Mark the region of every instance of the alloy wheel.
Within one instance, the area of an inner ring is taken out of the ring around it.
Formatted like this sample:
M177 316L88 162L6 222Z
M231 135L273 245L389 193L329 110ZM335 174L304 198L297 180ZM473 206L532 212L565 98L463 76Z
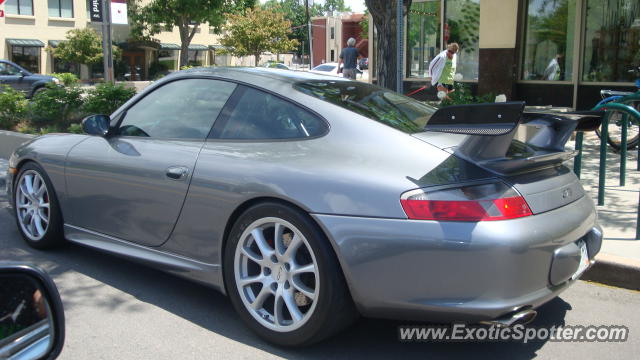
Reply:
M261 325L278 332L288 332L298 329L308 321L315 309L320 289L320 278L315 254L302 232L290 223L282 219L269 217L256 220L248 226L241 236L235 250L234 265L235 282L243 304L248 311Z
M24 172L20 178L16 191L16 213L19 224L23 232L30 240L35 241L41 240L46 234L49 226L50 216L50 199L46 184L40 174L32 169Z

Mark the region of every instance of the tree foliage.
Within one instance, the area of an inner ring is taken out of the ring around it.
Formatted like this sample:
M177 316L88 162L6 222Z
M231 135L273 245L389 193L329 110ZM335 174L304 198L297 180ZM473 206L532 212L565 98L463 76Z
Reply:
M47 51L52 53L54 57L63 61L72 63L89 65L99 63L103 61L102 37L96 31L90 28L76 29L69 30L66 34L66 40L60 42L56 48L47 47ZM114 58L119 58L120 54L120 49L116 46L112 46Z
M325 0L324 4L323 9L326 14L332 13L349 12L351 11L351 8L345 5L344 0Z
M174 26L178 28L181 41L180 67L187 65L188 55L188 48L193 38L202 24L207 23L218 34L225 22L227 13L242 13L244 9L253 7L257 0L152 0L144 3L140 0L129 0L129 11L132 25L131 27L132 35L137 38L148 38L164 30L172 30Z
M286 20L282 12L276 12L255 7L257 8L247 10L244 15L240 14L229 14L228 19L228 23L223 28L225 32L221 40L221 44L227 48L227 51L237 56L244 56L253 55L255 58L256 67L259 63L260 54L267 51L274 53L282 53L294 50L299 42L295 39L290 39L291 29L291 22Z
M267 0L262 6L263 9L269 10L283 15L285 19L291 22L291 32L288 37L291 39L296 39L300 46L297 52L301 55L307 51L301 47L304 44L308 44L308 30L305 5L303 1L297 0ZM309 7L309 17L320 16L324 14L324 10L322 4L315 4Z

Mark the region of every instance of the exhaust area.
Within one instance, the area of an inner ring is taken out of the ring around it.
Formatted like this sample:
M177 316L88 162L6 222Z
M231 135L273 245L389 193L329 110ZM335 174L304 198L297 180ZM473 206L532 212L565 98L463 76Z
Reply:
M486 325L494 326L502 328L507 327L511 327L519 324L524 325L529 323L534 320L537 315L537 311L530 309L520 309L522 310L517 310L503 317L498 318L493 320L486 321L482 321L479 323Z

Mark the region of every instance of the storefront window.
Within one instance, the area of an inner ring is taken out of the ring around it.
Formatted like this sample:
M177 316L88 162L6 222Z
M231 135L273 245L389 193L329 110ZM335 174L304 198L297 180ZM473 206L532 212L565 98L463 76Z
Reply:
M7 14L22 15L33 15L33 0L7 0L5 4L5 10Z
M173 71L177 69L178 59L178 50L158 50L158 61L162 68L168 71Z
M428 65L431 59L437 55L440 50L440 0L414 0L411 5L407 19L407 75L410 77L424 77L428 76Z
M628 71L640 65L640 5L637 1L623 0L588 0L586 9L584 57L582 81L609 82L631 82L635 81L636 76Z
M25 69L33 73L40 73L40 47L26 46L11 46L11 60Z
M191 66L204 66L205 60L205 51L201 50L189 50L188 53L188 65Z
M522 75L522 80L572 81L572 74L574 33L576 17L576 0L528 0L525 36L524 61Z
M462 80L478 80L479 54L479 34L480 12L480 0L449 0L445 2L445 14L444 35L443 39L445 44L455 42L459 44L460 48L458 52L456 72L462 75Z
M63 61L54 57L53 58L53 72L56 73L72 73L79 77L80 75L80 68L78 64Z

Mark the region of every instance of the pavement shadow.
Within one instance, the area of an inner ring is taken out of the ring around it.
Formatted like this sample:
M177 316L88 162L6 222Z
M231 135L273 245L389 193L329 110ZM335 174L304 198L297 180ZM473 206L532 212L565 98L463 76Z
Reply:
M398 339L398 325L426 325L394 321L370 319L361 319L349 329L322 343L300 349L281 348L268 344L252 333L236 314L226 297L212 289L119 257L71 244L57 250L44 252L29 248L21 240L11 217L0 215L0 257L38 264L51 274L55 281L64 284L60 289L65 308L71 310L76 306L90 304L98 310L106 312L131 312L144 311L139 302L152 304L212 332L281 357L297 359L394 358L401 354L405 358L472 358L481 354L485 357L507 357L513 359L532 359L545 342L537 341L525 344L513 342L401 343ZM540 308L539 317L530 325L538 327L563 326L566 313L572 307L559 297ZM113 287L123 292L115 295L105 296L104 287ZM81 281L77 273L99 281Z

